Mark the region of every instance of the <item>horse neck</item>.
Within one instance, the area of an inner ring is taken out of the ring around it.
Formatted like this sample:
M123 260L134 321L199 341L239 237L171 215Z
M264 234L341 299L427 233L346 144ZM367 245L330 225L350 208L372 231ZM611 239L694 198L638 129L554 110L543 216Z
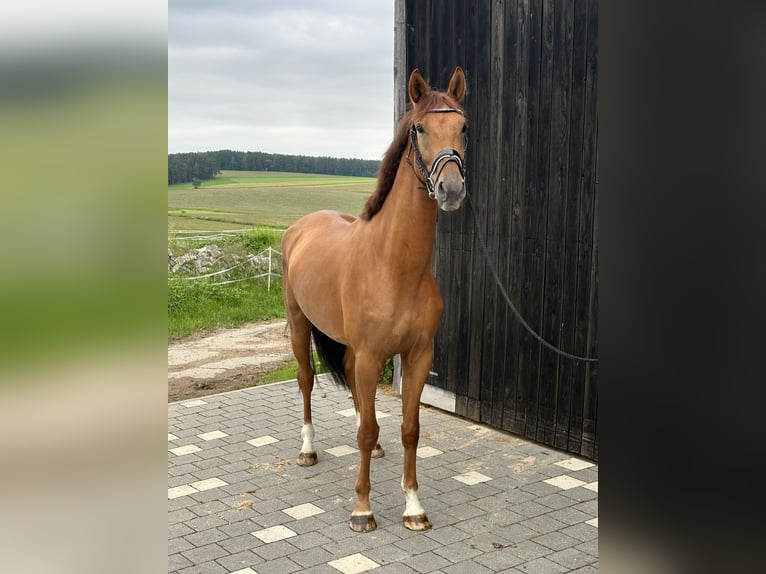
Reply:
M379 253L394 275L402 279L407 278L418 281L424 272L430 269L434 244L437 215L437 205L435 200L430 199L422 184L416 177L413 170L406 162L406 154L401 159L393 186L380 212L373 221L377 220L377 240L380 247Z

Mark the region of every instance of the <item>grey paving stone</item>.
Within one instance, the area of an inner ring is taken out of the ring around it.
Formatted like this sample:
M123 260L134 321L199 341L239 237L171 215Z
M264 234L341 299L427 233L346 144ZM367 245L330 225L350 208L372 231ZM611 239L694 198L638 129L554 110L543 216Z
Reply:
M460 529L453 526L444 526L425 533L426 536L435 540L441 544L446 545L463 540L470 537L470 534Z
M531 540L554 551L561 550L565 548L576 546L581 543L580 541L559 531L547 532Z
M253 549L264 544L258 539L250 533L253 529L252 523L250 526L250 532L239 534L231 534L225 539L217 543L229 553L236 553L247 550ZM225 527L220 530L225 531Z
M290 574L304 569L302 567L288 558L284 557L282 558L270 560L258 565L256 571L260 574Z
M251 551L242 551L216 560L219 565L224 568L226 572L234 572L249 567L256 571L259 565L264 561Z
M468 544L462 541L437 548L433 550L434 553L445 558L452 563L457 563L474 558L482 553L474 544Z
M396 562L394 563L381 565L381 567L374 570L373 572L376 574L417 574L419 572L407 564L402 562ZM436 571L429 571L435 574Z
M522 559L520 557L513 554L505 547L493 552L486 552L475 558L475 562L489 569L494 572L500 572L508 569L521 563Z
M558 492L537 498L534 501L554 509L559 509L576 504L576 502L571 499L562 495Z
M295 552L290 555L290 559L305 568L306 568L320 564L325 564L335 558L334 555L320 547L315 547L309 549Z
M493 574L494 571L474 561L465 561L458 564L454 564L441 569L444 574Z
M566 524L571 525L581 523L594 517L593 515L587 514L572 507L565 508L549 512L548 516Z
M176 538L172 538L168 540L168 554L175 554L195 548L195 545L188 541L182 537L178 537Z
M340 572L328 564L320 564L303 570L300 572L307 574L337 574ZM379 570L375 570L376 573L379 573Z
M574 504L573 508L582 512L589 514L594 517L598 515L598 500L596 499Z
M538 558L551 554L551 550L542 545L541 545L528 539L527 540L523 540L508 547L508 551L512 554L520 558L524 562L530 562Z
M416 572L423 573L431 573L454 563L450 560L431 551L414 556L407 559L405 563Z
M579 544L574 547L582 552L583 552L592 556L596 559L598 558L598 537L593 539Z
M562 533L582 541L587 541L598 537L598 528L592 526L583 522L583 523L574 524L561 530Z
M169 508L168 516L168 520L169 524L185 523L186 521L197 517L197 515L192 512L185 507L177 509ZM173 500L167 502L170 508L173 501ZM185 497L182 497L182 499L173 499L176 500L181 500Z
M513 511L528 518L539 516L547 513L551 513L551 509L532 500L513 506Z
M207 544L219 542L219 541L228 539L228 536L220 530L214 528L204 531L191 533L184 538L195 547L203 546Z
M598 571L598 564L591 564L575 570L571 570L569 574L596 574Z
M185 524L197 532L199 532L213 528L225 526L227 522L221 519L217 515L210 514L185 521Z
M434 550L441 547L439 543L433 539L425 536L419 536L415 535L393 543L395 546L403 550L412 556Z
M286 539L258 546L252 549L254 552L265 561L272 561L285 556L291 556L299 551L287 541L290 539Z
M544 557L542 557L524 563L517 566L517 568L526 574L562 574L568 571L566 568Z
M544 514L522 521L521 524L540 533L550 532L559 530L567 526L567 525L553 518L548 514Z
M193 530L181 522L168 525L168 539L180 537L190 533L195 532Z
M222 557L228 555L228 552L218 545L213 543L198 547L182 552L182 555L188 559L194 564L202 564Z
M192 565L192 562L188 559L180 554L170 554L168 558L168 573L174 572Z
M585 553L575 548L568 548L553 553L548 556L549 559L571 570L585 566L592 563L594 560L594 556Z
M305 519L289 525L291 530L298 532L301 535L291 539L291 543L299 549L304 550L317 547L322 547L333 542L331 539L326 536L320 531L301 532L299 526L306 521Z
M205 563L178 570L179 574L228 574L225 568L216 562L205 562Z

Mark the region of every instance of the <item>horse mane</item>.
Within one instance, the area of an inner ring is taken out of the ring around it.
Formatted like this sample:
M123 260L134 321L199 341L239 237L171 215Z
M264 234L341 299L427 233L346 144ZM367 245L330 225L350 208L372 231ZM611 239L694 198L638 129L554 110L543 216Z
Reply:
M401 159L408 145L412 125L421 119L429 109L443 107L451 107L463 110L458 102L445 92L430 90L425 93L414 107L410 104L410 109L403 117L399 123L392 142L385 153L378 170L376 189L366 202L360 218L369 221L381 210L386 199L393 186Z

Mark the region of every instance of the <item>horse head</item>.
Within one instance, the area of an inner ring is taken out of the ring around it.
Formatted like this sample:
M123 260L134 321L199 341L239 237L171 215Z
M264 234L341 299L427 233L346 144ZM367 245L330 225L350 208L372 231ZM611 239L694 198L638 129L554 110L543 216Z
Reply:
M467 125L465 115L460 105L466 91L466 83L465 76L461 68L457 67L452 75L447 92L439 92L432 90L417 68L411 73L408 84L408 93L415 111L410 131L411 143L415 156L415 162L429 194L443 211L453 211L459 209L466 194L464 157L466 145L466 133Z

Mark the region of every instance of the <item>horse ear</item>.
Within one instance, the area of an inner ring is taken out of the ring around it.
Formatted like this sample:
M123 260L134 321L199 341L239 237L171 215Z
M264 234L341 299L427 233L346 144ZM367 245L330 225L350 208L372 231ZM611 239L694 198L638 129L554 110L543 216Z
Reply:
M423 95L430 89L428 84L420 73L419 68L412 71L409 79L408 86L409 97L413 104L417 104Z
M458 66L455 70L449 84L448 91L449 95L453 97L458 103L462 101L466 91L466 79L463 70Z

